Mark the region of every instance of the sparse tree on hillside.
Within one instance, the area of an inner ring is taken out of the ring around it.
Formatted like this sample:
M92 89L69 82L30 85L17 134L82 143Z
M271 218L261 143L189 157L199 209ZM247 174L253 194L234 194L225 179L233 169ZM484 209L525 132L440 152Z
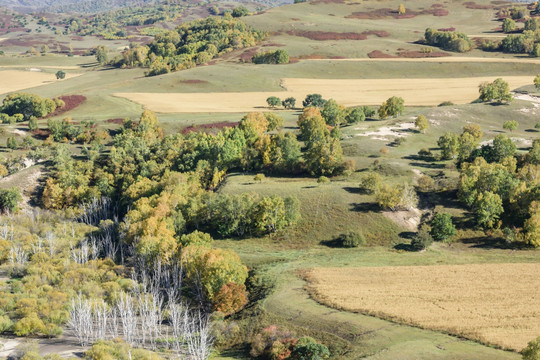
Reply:
M490 83L486 83L480 84L479 89L480 97L479 97L482 102L493 102L501 104L506 102L510 102L513 100L508 83L501 78L499 78Z
M515 31L516 27L516 24L514 20L510 18L507 18L503 20L502 27L503 32L508 33Z
M281 105L281 99L275 96L270 96L272 97L268 97L266 101L268 105L272 108L273 108L277 107Z
M430 234L434 240L439 241L443 241L455 235L455 228L453 224L451 215L447 213L437 213L434 217L431 223L431 229Z
M400 115L404 110L404 102L403 98L394 96L383 102L378 112L381 119L386 119L389 117L396 117Z
M96 48L95 53L96 59L99 64L102 65L106 64L108 61L108 56L106 47L102 46L104 45L100 45Z
M427 119L424 115L419 115L416 119L415 121L415 125L418 129L420 131L423 133L429 128L429 123Z
M504 129L508 130L512 132L518 128L519 124L516 120L512 120L508 121L505 121L503 124L503 129Z
M535 339L530 341L527 346L521 351L522 357L523 360L540 360L540 336Z
M57 74L55 74L57 79L64 79L66 75L66 73L64 71L60 70L55 73Z
M324 100L320 94L310 94L306 96L306 97L302 104L303 104L303 107L310 107L308 106L317 107L321 107L325 104L326 100Z
M294 108L296 101L297 100L293 97L288 97L282 101L282 106L287 109L291 109Z
M539 74L535 77L534 82L535 88L538 90L540 90L540 74Z

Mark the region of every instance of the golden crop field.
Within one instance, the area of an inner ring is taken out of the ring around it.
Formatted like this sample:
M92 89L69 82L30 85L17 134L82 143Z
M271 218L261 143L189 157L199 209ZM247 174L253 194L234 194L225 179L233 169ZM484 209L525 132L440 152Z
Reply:
M0 94L8 93L34 87L51 83L58 81L55 75L50 73L46 73L39 71L8 70L7 70L0 71ZM67 74L66 79L80 75L78 74Z
M524 348L530 340L540 336L540 262L531 264L482 264L460 265L345 268L315 268L308 271L306 276L311 294L319 301L329 306L349 311L368 314L424 328L442 331L518 351Z
M411 106L433 106L445 101L451 101L457 104L463 104L468 103L478 98L478 87L480 83L493 81L496 77L444 78L384 79L320 79L288 78L282 79L281 85L288 90L280 92L175 93L116 93L115 96L122 97L143 105L153 111L165 113L230 112L238 112L261 111L261 107L266 106L266 99L271 96L276 96L281 98L292 97L297 98L297 103L304 99L307 94L318 93L327 99L331 98L345 106L368 105L379 105L391 96L400 96L405 100L405 104ZM534 83L532 76L508 76L504 78L509 84L511 89Z

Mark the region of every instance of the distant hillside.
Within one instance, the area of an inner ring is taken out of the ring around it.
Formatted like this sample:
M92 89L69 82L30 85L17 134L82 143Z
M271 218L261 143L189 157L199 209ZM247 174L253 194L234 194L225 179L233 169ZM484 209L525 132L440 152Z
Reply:
M0 0L0 6L4 6L21 11L37 11L35 10L54 12L67 12L94 13L115 9L128 6L136 6L154 3L157 2L154 0Z

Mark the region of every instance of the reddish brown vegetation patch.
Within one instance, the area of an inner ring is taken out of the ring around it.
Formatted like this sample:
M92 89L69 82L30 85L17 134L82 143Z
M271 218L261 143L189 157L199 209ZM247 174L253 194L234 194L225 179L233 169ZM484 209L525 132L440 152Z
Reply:
M284 44L276 43L268 43L261 45L264 47L281 47L285 46Z
M378 9L367 12L354 12L345 18L364 19L371 19L373 20L389 18L401 19L412 18L419 15L448 16L448 11L441 7L436 6L426 10L417 11L411 10L407 10L406 14L400 15L397 11L393 9L387 8Z
M58 98L65 102L65 104L62 108L58 108L52 113L45 117L46 118L56 116L74 109L84 102L87 98L85 96L81 95L67 95L63 96L61 96Z
M471 1L463 3L468 9L491 9L495 6L491 5L486 5L476 4L475 2Z
M218 130L229 127L233 127L237 126L240 122L219 122L217 123L203 124L199 125L191 126L182 129L181 133L183 134L187 134L193 132L197 132L201 131L204 132L208 132L212 130Z
M511 4L511 2L502 0L494 0L496 1L491 1L491 4L498 5L507 5Z
M385 53L379 50L375 50L367 54L369 58L424 58L441 57L450 56L450 54L445 52L435 52L425 53L420 51L406 50L399 51L397 56Z
M124 120L123 118L114 118L106 120L107 123L109 123L121 125L123 124Z
M394 56L390 54L383 53L383 52L379 50L375 50L369 53L368 52L368 57L371 58L397 58L397 56Z
M196 79L190 79L186 80L181 80L180 83L189 84L201 84L208 83L208 81Z
M259 47L253 47L255 48L250 48L246 50L239 55L239 60L242 62L247 63L251 62L254 55L258 53Z
M295 31L291 30L286 32L288 34L294 36L304 37L309 39L318 41L335 40L366 40L369 35L374 35L378 37L387 37L391 35L386 31L365 31L361 33L346 32L346 33L329 32L317 31L301 31L297 30Z
M51 131L47 129L38 129L30 132L33 136L35 138L39 140L44 140L48 138L51 134Z
M451 27L449 28L441 28L437 29L438 31L445 32L452 32L456 30L456 28L455 27Z

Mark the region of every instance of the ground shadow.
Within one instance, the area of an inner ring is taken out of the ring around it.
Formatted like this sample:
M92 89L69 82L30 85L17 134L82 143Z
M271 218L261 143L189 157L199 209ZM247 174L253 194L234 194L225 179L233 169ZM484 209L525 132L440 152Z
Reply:
M367 192L359 187L343 187L343 189L349 193L354 194L366 194Z
M352 208L351 210L359 212L377 212L381 209L380 208L377 203L371 202L367 202L363 203L354 203L352 204Z
M443 169L445 168L445 164L429 163L412 162L408 165L414 166L426 168L431 169Z

